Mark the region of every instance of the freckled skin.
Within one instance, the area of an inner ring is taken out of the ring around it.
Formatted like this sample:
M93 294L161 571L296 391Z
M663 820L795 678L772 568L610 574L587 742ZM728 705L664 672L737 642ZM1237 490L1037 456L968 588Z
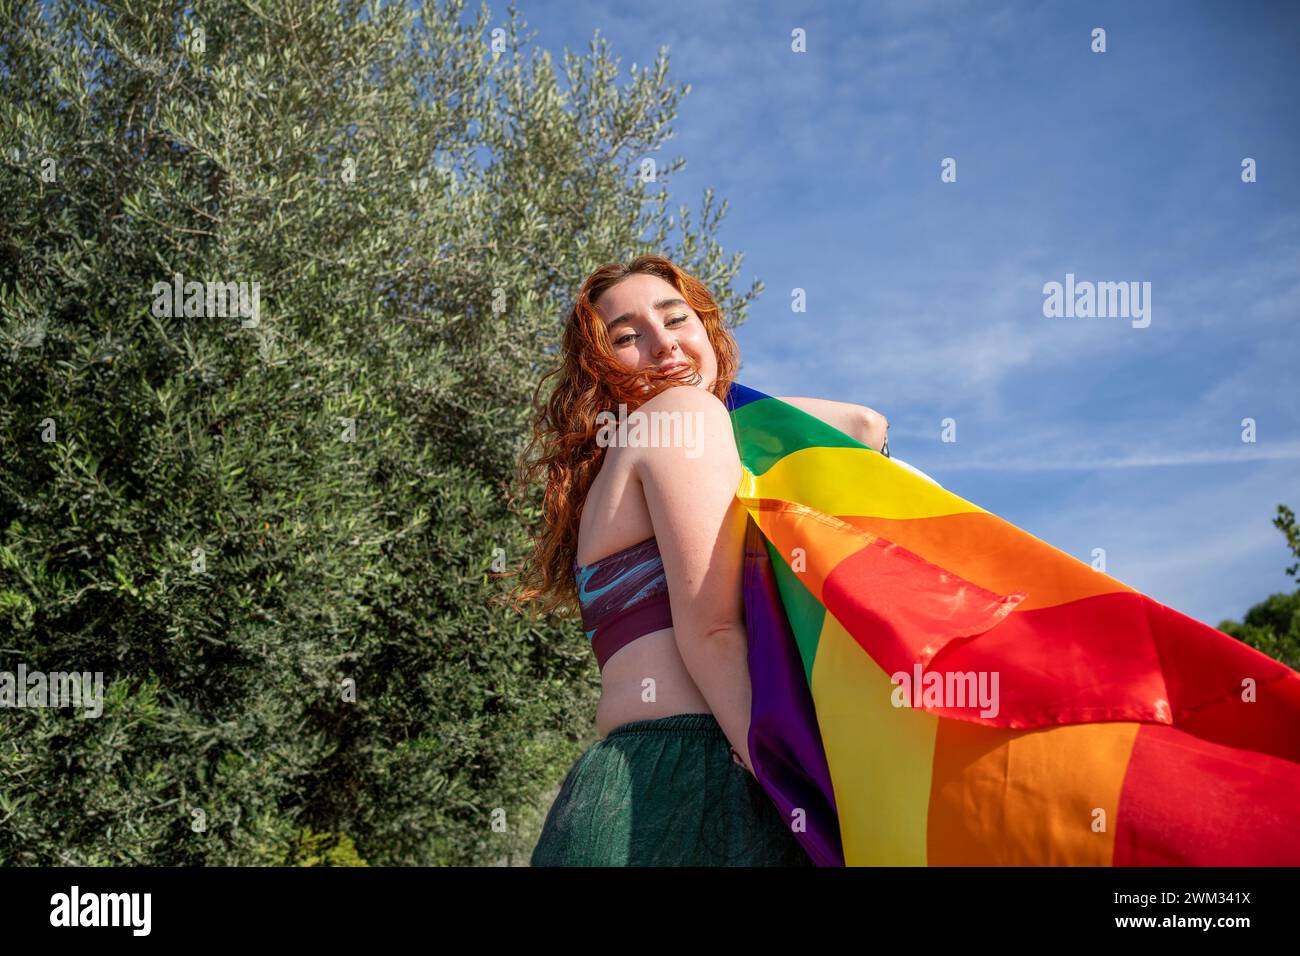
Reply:
M709 389L718 377L716 356L701 319L688 304L680 303L657 309L653 307L658 300L683 298L672 285L658 276L636 274L625 279L605 291L595 307L605 322L632 313L629 321L614 325L608 334L615 357L626 366L637 369L686 361L700 376L698 387Z

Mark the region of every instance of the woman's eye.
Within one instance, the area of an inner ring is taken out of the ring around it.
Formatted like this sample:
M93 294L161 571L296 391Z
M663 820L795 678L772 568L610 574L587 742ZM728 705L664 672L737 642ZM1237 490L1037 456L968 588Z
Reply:
M637 333L628 333L615 339L613 344L616 346L621 346L636 337ZM670 326L682 322L688 321L689 316L681 315L672 318L668 323Z

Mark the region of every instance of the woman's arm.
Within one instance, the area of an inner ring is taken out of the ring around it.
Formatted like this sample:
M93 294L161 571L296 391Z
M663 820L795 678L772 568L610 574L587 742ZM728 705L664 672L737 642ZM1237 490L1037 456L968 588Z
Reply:
M881 452L889 423L885 416L866 406L822 399L799 397L778 397L778 401L783 401L821 420L876 450Z
M742 583L747 512L735 496L742 473L730 416L722 402L702 389L670 387L639 407L638 412L652 413L648 423L657 431L663 416L678 415L696 441L693 447L630 447L633 472L641 483L664 565L676 643L687 671L747 769L751 769L747 745L751 701Z

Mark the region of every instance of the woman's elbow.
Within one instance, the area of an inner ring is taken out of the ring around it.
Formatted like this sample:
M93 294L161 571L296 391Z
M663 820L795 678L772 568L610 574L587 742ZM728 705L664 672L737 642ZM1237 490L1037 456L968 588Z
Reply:
M878 451L882 451L889 423L885 416L871 408L862 405L861 410L862 414L859 428L860 434L856 436L858 440Z

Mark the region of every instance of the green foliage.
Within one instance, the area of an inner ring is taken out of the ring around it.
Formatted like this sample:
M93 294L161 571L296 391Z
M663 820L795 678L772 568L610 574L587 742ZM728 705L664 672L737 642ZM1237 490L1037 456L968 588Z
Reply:
M1276 593L1250 608L1242 622L1224 620L1217 628L1294 669L1300 669L1300 590L1290 593ZM1297 538L1294 514L1286 505L1278 505L1279 516L1273 522L1284 534L1293 556L1300 559L1300 542ZM1297 568L1294 564L1285 573L1294 576Z
M735 322L758 291L731 292L739 261L725 262L712 234L723 212L706 193L698 229L682 208L672 249L666 192L635 174L668 137L680 91L665 86L666 56L621 86L605 45L564 58L565 89L545 51L528 55L519 18L464 20L462 1L420 7L325 0L283 6L233 3L0 2L0 669L103 671L107 700L97 720L46 709L0 710L0 864L238 865L352 857L351 842L305 848L301 833L347 834L372 865L479 864L526 852L523 821L579 751L592 718L599 675L573 621L524 621L489 602L506 584L490 574L494 556L521 561L526 538L504 495L529 415L529 399L580 279L599 263L656 250L705 280ZM184 280L260 284L258 322L158 308L156 285ZM681 161L659 168L661 187Z
M1250 608L1241 623L1229 620L1220 623L1219 629L1294 669L1300 669L1300 589L1292 593L1276 593Z
M352 840L344 834L315 834L308 828L304 828L300 835L293 859L294 865L307 867L316 866L369 866L357 853Z
M1278 505L1279 514L1273 521L1274 525L1284 534L1293 557L1298 560L1284 571L1288 576L1297 577L1300 572L1300 530L1297 526L1296 517L1293 511L1285 505Z

